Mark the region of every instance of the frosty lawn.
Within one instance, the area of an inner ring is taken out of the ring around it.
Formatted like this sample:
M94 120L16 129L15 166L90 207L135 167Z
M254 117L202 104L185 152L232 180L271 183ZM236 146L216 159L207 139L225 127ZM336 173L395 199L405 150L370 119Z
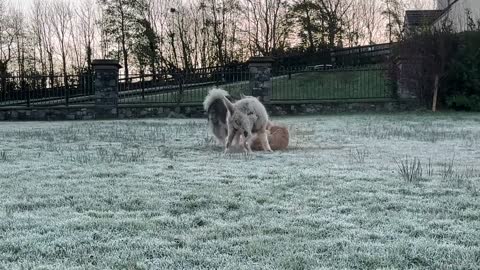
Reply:
M208 135L205 120L151 120L98 122L0 123L0 269L88 269L92 268L105 269L293 269L344 268L476 268L480 263L480 114L411 114L373 115L365 114L274 119L290 126L292 139L290 151L268 154L258 153L248 157L237 155L224 156ZM412 179L402 178L400 167L409 168L416 157L422 169Z

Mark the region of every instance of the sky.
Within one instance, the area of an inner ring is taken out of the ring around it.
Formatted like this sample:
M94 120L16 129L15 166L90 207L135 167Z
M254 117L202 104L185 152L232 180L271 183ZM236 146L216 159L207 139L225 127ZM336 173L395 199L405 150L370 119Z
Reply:
M26 9L27 8L32 4L33 0L10 0L10 2L17 6L22 7Z
M35 1L33 0L7 0L7 2L9 2L13 4L18 7L20 7L25 10L29 10L29 8L32 4ZM79 2L82 0L67 0L65 1L69 1L73 3ZM57 0L52 0L55 1Z
M28 8L34 0L8 0L13 3L14 3L20 7L23 7L24 9L28 9ZM435 0L405 0L403 1L410 2L419 2L429 4L433 1L437 1ZM66 0L73 3L75 2L79 2L79 0ZM369 0L363 0L366 1L371 1ZM162 1L164 0L159 0Z

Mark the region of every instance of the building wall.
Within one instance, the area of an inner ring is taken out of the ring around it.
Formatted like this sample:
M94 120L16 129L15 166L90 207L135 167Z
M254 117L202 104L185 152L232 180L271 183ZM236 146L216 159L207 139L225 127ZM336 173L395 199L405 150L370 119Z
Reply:
M437 9L441 9L441 10L445 9L449 6L452 1L453 0L437 0Z
M454 30L456 32L463 32L468 30L468 23L467 10L471 11L471 15L475 22L478 22L480 19L480 0L459 0L452 5L449 11L444 14L435 24L435 28L440 28L446 20L452 21Z

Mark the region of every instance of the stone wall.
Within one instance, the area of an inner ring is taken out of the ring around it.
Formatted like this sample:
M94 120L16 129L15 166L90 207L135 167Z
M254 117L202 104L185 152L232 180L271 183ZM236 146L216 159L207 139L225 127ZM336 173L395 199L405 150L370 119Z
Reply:
M333 113L360 112L393 112L413 110L418 109L418 104L410 102L404 102L394 101L388 102L353 102L349 103L335 102L312 104L279 104L266 106L271 116L300 115L309 115ZM0 110L0 121L42 121L65 120L86 120L101 119L104 117L97 117L95 107L86 107L47 108L43 109L41 108L29 109L21 108L5 110ZM119 106L117 119L156 118L207 118L202 106L196 106L174 107L170 106L158 107L135 107Z
M96 112L95 115L97 119L103 118L105 119L116 118L118 111L117 111L119 96L119 70L121 67L118 62L118 60L97 59L92 62L92 65L95 71L95 108Z
M38 108L34 109L22 108L16 108L5 110L0 110L0 121L6 121L4 120L15 121L46 121L69 120L91 120L95 119L95 111L94 107L70 107L68 108Z
M418 107L416 103L395 101L389 102L353 102L349 103L335 102L312 104L297 104L273 105L267 106L270 115L274 116L295 115L313 115L318 114L341 113L351 113L374 112L390 112L411 111L417 109Z
M249 61L250 84L251 94L252 96L259 97L264 103L268 103L271 101L272 93L272 63L275 61L271 58L267 57L252 57Z

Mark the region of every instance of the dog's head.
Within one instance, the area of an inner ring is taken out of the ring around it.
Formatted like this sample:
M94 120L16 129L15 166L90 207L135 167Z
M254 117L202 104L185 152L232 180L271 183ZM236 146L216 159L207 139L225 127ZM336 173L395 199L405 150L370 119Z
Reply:
M228 111L227 116L227 122L229 126L238 131L243 132L250 132L252 128L252 122L247 114L243 113L242 111L237 109L228 99L224 98L224 102L226 107Z

